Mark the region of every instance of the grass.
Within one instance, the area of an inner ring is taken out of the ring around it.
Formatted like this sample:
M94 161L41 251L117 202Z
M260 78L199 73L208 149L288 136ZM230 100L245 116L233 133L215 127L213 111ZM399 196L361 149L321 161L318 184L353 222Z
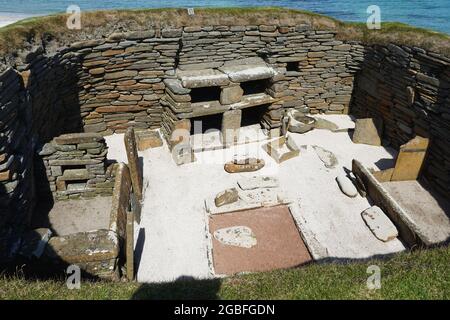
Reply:
M429 50L450 55L450 39L449 35L398 23L382 23L382 30L368 30L364 23L352 23L342 22L336 19L306 11L273 7L250 8L197 8L194 16L189 16L186 9L166 9L113 10L101 11L83 12L81 17L82 27L81 33L86 34L105 26L109 32L118 26L126 26L134 28L196 26L201 25L231 25L268 24L291 25L308 24L318 30L335 30L339 39L346 40L356 40L371 44L375 43L384 44L390 42L401 44L419 46ZM58 39L67 44L77 40L80 35L80 31L70 30L66 27L67 13L26 19L0 29L0 52L4 54L14 54L18 48L26 47L32 41L40 43L40 39Z
M236 276L221 280L196 281L187 279L168 284L151 284L143 285L136 283L83 282L80 290L68 290L63 280L48 280L44 281L32 280L25 280L22 276L0 277L0 299L167 299L244 299L248 300L269 299L450 299L450 246L432 249L401 253L389 259L353 263L327 264L311 264L302 268ZM367 290L366 282L369 275L366 271L369 265L378 265L381 270L381 290Z

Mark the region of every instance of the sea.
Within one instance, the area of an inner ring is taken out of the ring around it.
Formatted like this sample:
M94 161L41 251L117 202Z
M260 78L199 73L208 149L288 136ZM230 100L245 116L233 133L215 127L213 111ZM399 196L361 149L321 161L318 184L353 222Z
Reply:
M401 22L412 25L450 34L450 0L325 0L219 0L215 1L209 0L0 0L0 26L25 17L52 13L65 12L69 5L77 5L82 10L88 11L100 9L163 8L173 7L184 8L209 7L245 7L268 6L279 6L306 10L334 17L344 21L350 21L365 22L371 14L367 12L368 6L375 5L379 7L382 22L392 21Z

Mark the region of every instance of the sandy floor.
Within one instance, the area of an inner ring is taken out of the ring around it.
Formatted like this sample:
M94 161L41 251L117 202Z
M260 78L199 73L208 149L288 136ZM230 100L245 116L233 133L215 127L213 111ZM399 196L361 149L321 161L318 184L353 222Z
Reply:
M343 166L351 170L351 162L354 157L367 166L382 169L393 166L395 152L384 148L353 143L346 132L335 133L325 130L314 130L304 135L294 134L292 136L297 145L301 147L300 156L278 165L261 147L263 142L241 145L234 148L196 153L197 161L183 166L176 166L166 145L139 153L143 158L145 191L141 224L135 228L137 241L136 250L137 259L140 263L137 277L140 282L153 282L170 281L186 276L197 278L205 278L212 277L209 266L207 232L207 219L204 206L204 200L227 188L234 187L240 174L227 174L222 166L236 155L264 158L266 166L258 172L241 174L245 176L262 175L278 177L281 188L292 201L291 210L306 243L315 249L311 252L315 260L327 258L347 258L356 259L388 254L405 249L398 239L384 243L375 238L363 221L360 213L371 206L365 197L349 198L341 192L335 180L336 176L344 171ZM123 161L126 157L123 144L123 135L107 137L107 142L110 147L109 157ZM327 169L314 151L311 145L318 145L334 153L340 163L333 169ZM348 124L348 117L340 121Z

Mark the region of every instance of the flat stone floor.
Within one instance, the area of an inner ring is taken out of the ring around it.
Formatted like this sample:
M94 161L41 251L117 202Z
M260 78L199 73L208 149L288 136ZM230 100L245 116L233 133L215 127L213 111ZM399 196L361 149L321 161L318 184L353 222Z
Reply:
M438 244L450 240L450 234L450 205L449 201L438 195L430 193L426 188L417 181L398 181L394 182L386 182L382 184L383 186L400 206L405 210L411 221L422 234L434 244Z
M91 199L85 199L61 201L56 201L48 216L48 226L60 236L66 235L74 233L90 231L100 229L107 229L109 228L112 199L111 197L96 197Z
M267 271L276 269L296 267L311 261L312 259L303 241L287 206L276 206L229 213L216 215L212 215L209 220L209 230L212 235L219 229L237 226L244 226L251 229L256 239L257 243L254 247L248 248L226 245L221 243L212 236L213 248L213 256L214 270L216 274L225 275L231 275L242 272L246 272Z
M208 278L213 276L210 271L209 245L207 229L208 218L205 209L204 200L228 188L236 186L239 175L250 177L254 175L277 176L280 182L280 187L292 201L290 208L293 216L314 259L318 260L327 258L346 259L357 259L389 254L404 250L403 245L398 239L385 243L375 238L362 219L361 212L371 206L365 197L348 198L341 192L335 180L336 176L344 172L343 166L351 170L351 162L353 158L360 160L365 166L380 169L391 168L394 164L395 151L379 147L352 143L348 132L333 132L326 130L314 130L306 134L292 134L293 139L301 149L299 156L278 165L260 146L268 141L241 145L233 148L196 153L197 162L180 166L175 164L166 144L159 148L150 149L139 153L143 160L145 190L141 224L135 226L136 252L136 259L139 263L137 278L139 282L163 282L176 280L181 277ZM232 160L235 155L255 157L264 159L267 165L257 173L227 174L223 168L224 163ZM110 147L109 158L127 162L123 142L123 135L107 136L107 142ZM318 157L312 145L318 145L334 153L339 162L335 169L327 169ZM350 117L342 116L342 122L348 123Z

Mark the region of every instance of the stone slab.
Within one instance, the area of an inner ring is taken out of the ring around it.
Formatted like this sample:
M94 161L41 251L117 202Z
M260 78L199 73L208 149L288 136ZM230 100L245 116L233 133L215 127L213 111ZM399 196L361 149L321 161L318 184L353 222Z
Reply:
M429 143L429 139L418 136L416 137L400 147L400 149L392 175L391 180L394 181L398 181L417 180L422 169L426 154Z
M196 88L218 86L224 86L229 84L229 79L227 75L217 70L213 69L204 69L202 70L192 70L186 71L178 70L177 75L181 81L184 88Z
M239 186L242 190L252 190L260 188L278 188L279 186L279 182L277 177L271 176L263 176L257 175L259 176L247 177L243 177L239 178L237 182Z
M99 134L95 133L74 133L70 134L64 134L54 138L54 142L58 144L64 145L71 144L87 143L94 142L102 141L103 140L103 136Z
M366 144L370 145L379 146L381 145L381 128L379 124L372 118L368 118L364 119L357 119L355 123L355 129L353 135L353 142L356 143Z
M274 76L276 73L274 69L264 64L248 64L246 65L225 65L219 68L219 70L228 75L231 81L236 82L244 82L248 81L257 80L268 79Z
M107 230L94 230L96 231L83 232L56 237L52 237L49 241L46 250L46 254L50 257L64 262L70 264L76 264L80 262L88 262L108 260L117 258L119 251L119 244L117 236L113 231Z
M130 174L134 192L139 200L143 199L142 198L142 191L143 185L142 176L140 168L138 153L135 136L134 128L130 127L127 130L124 136L124 140L127 156L128 162L128 166L130 170Z
M339 187L344 194L352 198L356 197L358 195L358 191L357 189L351 180L345 175L342 174L336 177L336 181Z
M392 222L378 206L373 206L362 212L361 216L369 228L376 238L384 242L386 242L394 239L398 236L398 232L396 227Z
M230 246L234 246L244 248L251 248L257 245L257 241L255 236L251 229L245 226L234 226L231 227L219 229L214 232L214 238L218 241L224 245Z

